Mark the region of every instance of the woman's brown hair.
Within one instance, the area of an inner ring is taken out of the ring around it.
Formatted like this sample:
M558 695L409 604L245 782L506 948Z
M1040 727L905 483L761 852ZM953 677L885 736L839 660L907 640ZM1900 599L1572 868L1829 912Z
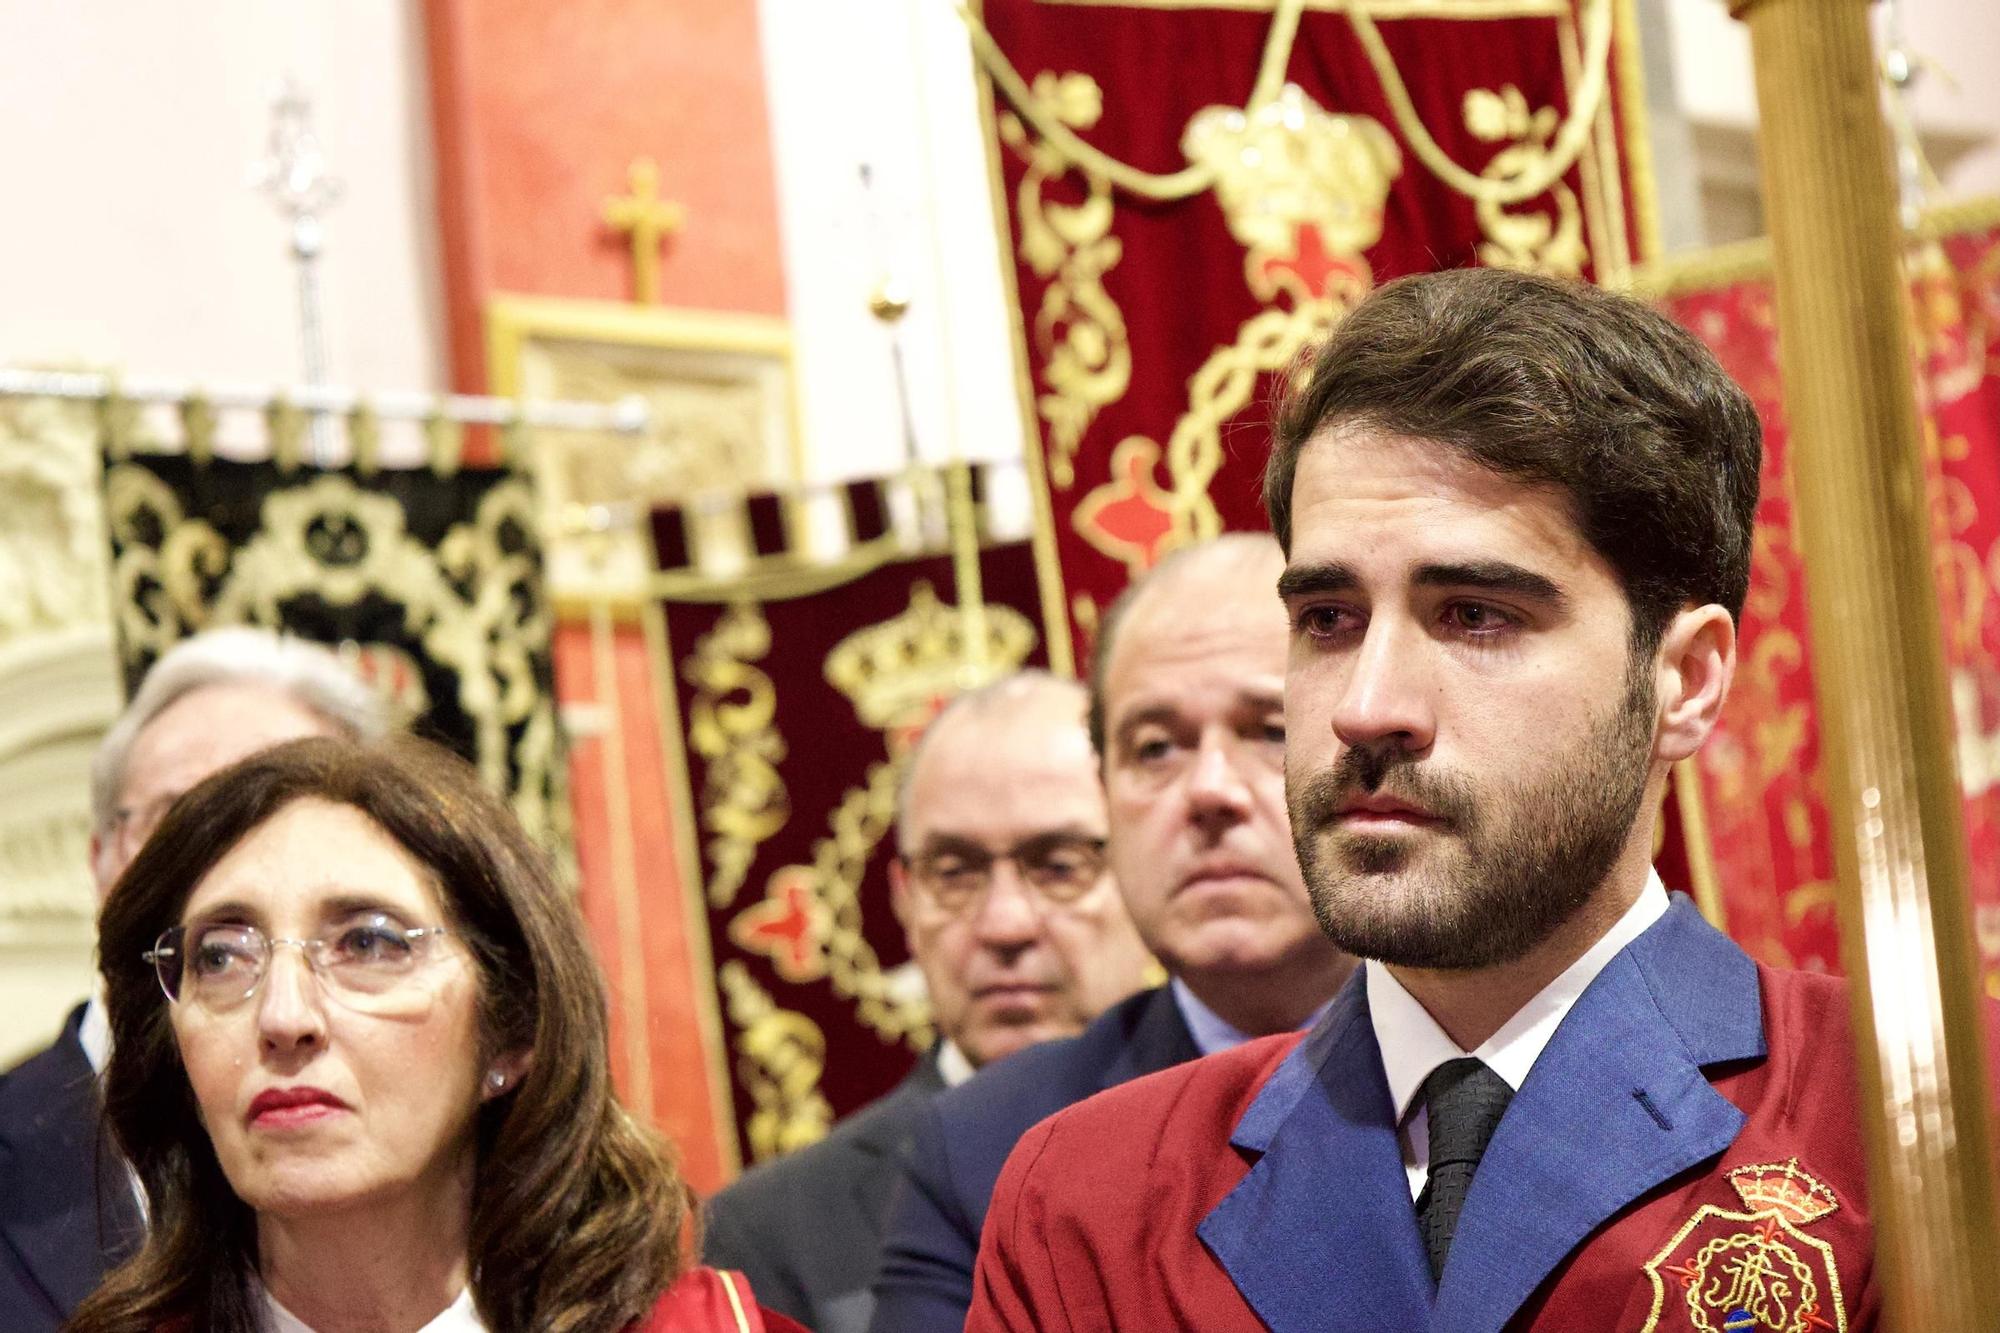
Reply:
M361 810L431 871L453 926L469 941L480 972L482 1061L502 1052L530 1050L533 1058L520 1084L481 1107L469 1242L472 1294L484 1321L498 1333L614 1331L642 1316L680 1271L689 1196L662 1142L630 1120L611 1094L605 991L575 908L557 886L544 855L468 765L434 745L406 738L374 743L318 738L275 747L210 778L182 797L106 899L98 929L113 1048L104 1081L106 1120L146 1192L152 1226L143 1248L79 1308L66 1327L74 1333L153 1333L165 1326L248 1333L258 1328L255 1215L233 1192L215 1157L180 1060L167 1003L143 954L180 916L197 883L245 836L297 799L316 798Z

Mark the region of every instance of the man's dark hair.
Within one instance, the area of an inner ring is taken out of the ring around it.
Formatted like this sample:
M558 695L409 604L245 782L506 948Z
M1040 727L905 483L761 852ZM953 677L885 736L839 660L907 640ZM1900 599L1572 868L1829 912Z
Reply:
M1494 472L1567 495L1581 533L1617 572L1632 610L1634 645L1650 650L1683 606L1716 603L1738 616L1747 591L1753 514L1758 494L1762 428L1750 400L1691 333L1637 300L1583 284L1494 269L1464 269L1403 278L1379 288L1346 317L1314 357L1304 380L1279 406L1263 490L1272 531L1290 553L1293 482L1303 448L1328 428L1358 427L1446 445Z

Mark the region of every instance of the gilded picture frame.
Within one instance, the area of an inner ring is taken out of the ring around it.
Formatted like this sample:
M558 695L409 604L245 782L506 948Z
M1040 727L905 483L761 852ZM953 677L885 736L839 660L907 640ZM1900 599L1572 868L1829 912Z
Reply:
M539 429L532 446L532 465L543 501L550 587L559 604L594 602L632 604L644 597L653 566L643 531L647 513L654 506L686 503L701 495L781 490L796 484L802 470L791 329L783 319L749 314L503 294L486 305L489 389L500 396L610 402L634 396L648 407L649 424L636 434Z

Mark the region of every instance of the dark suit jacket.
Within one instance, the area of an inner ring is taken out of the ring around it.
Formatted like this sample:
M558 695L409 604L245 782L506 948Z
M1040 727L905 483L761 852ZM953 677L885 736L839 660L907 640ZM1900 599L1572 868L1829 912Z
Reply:
M128 1173L105 1135L101 1135L97 1084L78 1037L84 1008L77 1007L56 1043L0 1076L0 1327L8 1333L51 1333L112 1267L133 1252L143 1232Z
M755 1168L710 1199L706 1208L705 1263L745 1273L760 1304L807 1324L818 1333L863 1333L873 1304L869 1289L897 1167L897 1155L923 1108L944 1088L934 1049L895 1089L841 1122L826 1139L788 1156Z
M971 1302L974 1263L989 1201L1007 1155L1028 1128L1059 1110L1105 1089L1197 1057L1199 1052L1169 988L1162 987L1136 994L1107 1011L1076 1037L1031 1047L984 1070L967 1083L936 1098L920 1112L890 1216L875 1291L874 1333L925 1333L961 1327Z
M1617 1329L1664 1333L1702 1327L1872 1330L1879 1319L1856 1064L1844 981L1759 967L1678 897L1668 914L1609 962L1565 1017L1502 1118L1466 1196L1441 1283L1429 1275L1361 975L1308 1035L1266 1039L1108 1092L1035 1127L1011 1156L993 1201L968 1332L1162 1329L1472 1333Z

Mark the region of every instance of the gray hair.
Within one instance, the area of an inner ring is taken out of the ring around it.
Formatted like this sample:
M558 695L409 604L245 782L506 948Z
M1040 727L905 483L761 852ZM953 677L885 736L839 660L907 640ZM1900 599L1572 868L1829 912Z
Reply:
M107 732L92 760L91 797L94 827L100 834L111 828L131 749L139 733L164 710L193 691L213 685L265 687L288 695L348 738L376 740L391 728L387 702L323 645L263 629L237 626L200 633L177 643L151 667L123 713Z
M896 828L899 853L904 850L907 817L916 775L922 758L938 735L963 721L1018 709L1036 699L1068 696L1076 702L1079 726L1084 720L1085 696L1082 684L1037 667L1013 672L953 698L927 725L907 755L898 789Z

